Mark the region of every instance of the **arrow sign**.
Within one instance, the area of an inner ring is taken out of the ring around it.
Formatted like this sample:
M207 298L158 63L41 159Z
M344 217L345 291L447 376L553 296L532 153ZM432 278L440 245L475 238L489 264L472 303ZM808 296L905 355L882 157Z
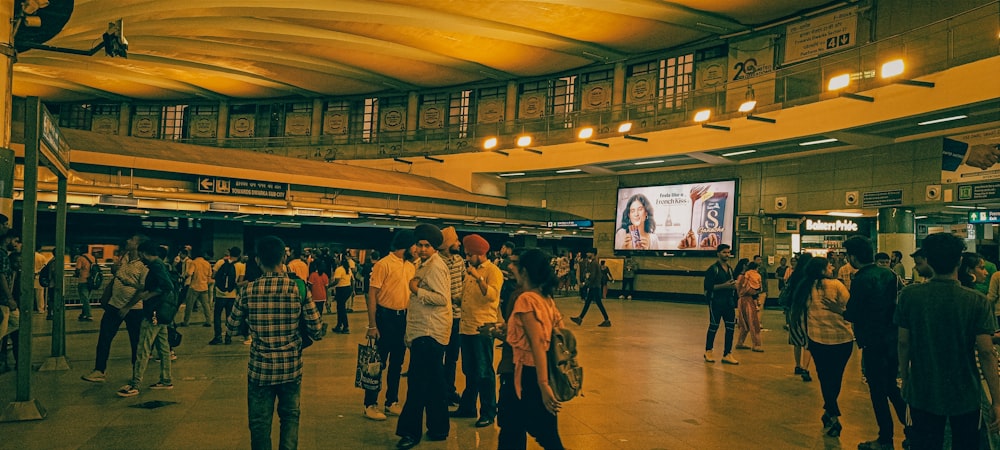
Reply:
M198 184L198 188L199 192L203 192L212 193L214 192L215 182L213 177L199 177Z

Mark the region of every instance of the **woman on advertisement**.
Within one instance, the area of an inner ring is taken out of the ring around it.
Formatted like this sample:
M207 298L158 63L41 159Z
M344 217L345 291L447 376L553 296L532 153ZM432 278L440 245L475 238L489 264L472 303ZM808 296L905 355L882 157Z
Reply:
M626 203L627 209L623 210L620 223L620 227L615 236L615 243L614 248L618 250L659 250L659 239L654 233L656 226L653 216L653 206L644 194L635 194L628 199Z

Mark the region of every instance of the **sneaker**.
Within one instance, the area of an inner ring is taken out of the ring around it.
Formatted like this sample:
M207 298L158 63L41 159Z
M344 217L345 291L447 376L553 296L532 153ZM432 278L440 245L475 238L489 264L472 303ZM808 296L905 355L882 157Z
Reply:
M402 405L398 402L394 402L384 407L384 413L388 416L399 416L402 411Z
M739 350L744 350L751 349L751 347L744 344L738 344L734 347Z
M172 383L167 383L159 382L149 386L150 389L155 390L170 390L174 387Z
M247 336L245 340L243 341L243 345L250 345L252 342L252 338L251 336Z
M893 450L894 448L892 442L886 443L879 442L878 440L871 440L873 441L868 441L858 444L858 450Z
M716 362L715 361L713 353L711 350L708 350L703 354L705 362L712 363Z
M632 296L630 294L628 297L627 295L627 300L632 300Z
M808 371L798 366L796 366L794 370L794 374L797 375L802 375L803 373L807 373Z
M172 349L170 352L170 360L173 361L178 359L177 355L176 354Z
M232 339L231 336L227 335L225 335L224 340L224 344L228 345L232 343Z
M621 300L625 299L624 295L619 295L618 299Z
M758 352L763 353L764 351L765 350L760 347L756 347L751 350L754 352Z
M223 343L223 339L220 337L215 337L207 344L210 345L222 345Z
M138 395L139 393L138 389L131 385L124 385L115 393L121 397L133 397Z
M740 363L731 355L733 354L723 355L722 362L726 364L737 365Z
M611 323L610 320L606 320L604 321L597 326L599 327L611 327Z
M95 370L88 374L80 377L82 378L80 379L90 382L98 383L102 383L106 381L106 376L104 372Z
M578 317L571 317L570 320L578 325L582 325L582 318Z
M801 376L803 382L811 382L812 378L808 370L803 370L803 372Z
M387 419L386 415L378 409L377 405L370 405L365 407L363 414L367 419L378 421L383 421Z

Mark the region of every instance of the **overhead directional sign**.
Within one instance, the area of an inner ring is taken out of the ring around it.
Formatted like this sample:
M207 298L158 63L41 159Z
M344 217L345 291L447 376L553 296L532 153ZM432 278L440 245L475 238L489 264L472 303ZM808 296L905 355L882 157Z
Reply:
M1000 223L1000 210L980 210L969 212L969 218L968 222L971 224L976 223Z
M203 193L261 198L278 199L283 200L287 198L288 187L288 183L283 183L248 180L208 176L199 176L196 183L198 192Z

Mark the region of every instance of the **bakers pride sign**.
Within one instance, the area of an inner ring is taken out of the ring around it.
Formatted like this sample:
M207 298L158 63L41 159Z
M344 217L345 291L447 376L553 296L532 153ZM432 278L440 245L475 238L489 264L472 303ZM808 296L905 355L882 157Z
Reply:
M819 218L806 218L801 222L800 229L800 234L854 234L869 235L870 219L841 219Z

